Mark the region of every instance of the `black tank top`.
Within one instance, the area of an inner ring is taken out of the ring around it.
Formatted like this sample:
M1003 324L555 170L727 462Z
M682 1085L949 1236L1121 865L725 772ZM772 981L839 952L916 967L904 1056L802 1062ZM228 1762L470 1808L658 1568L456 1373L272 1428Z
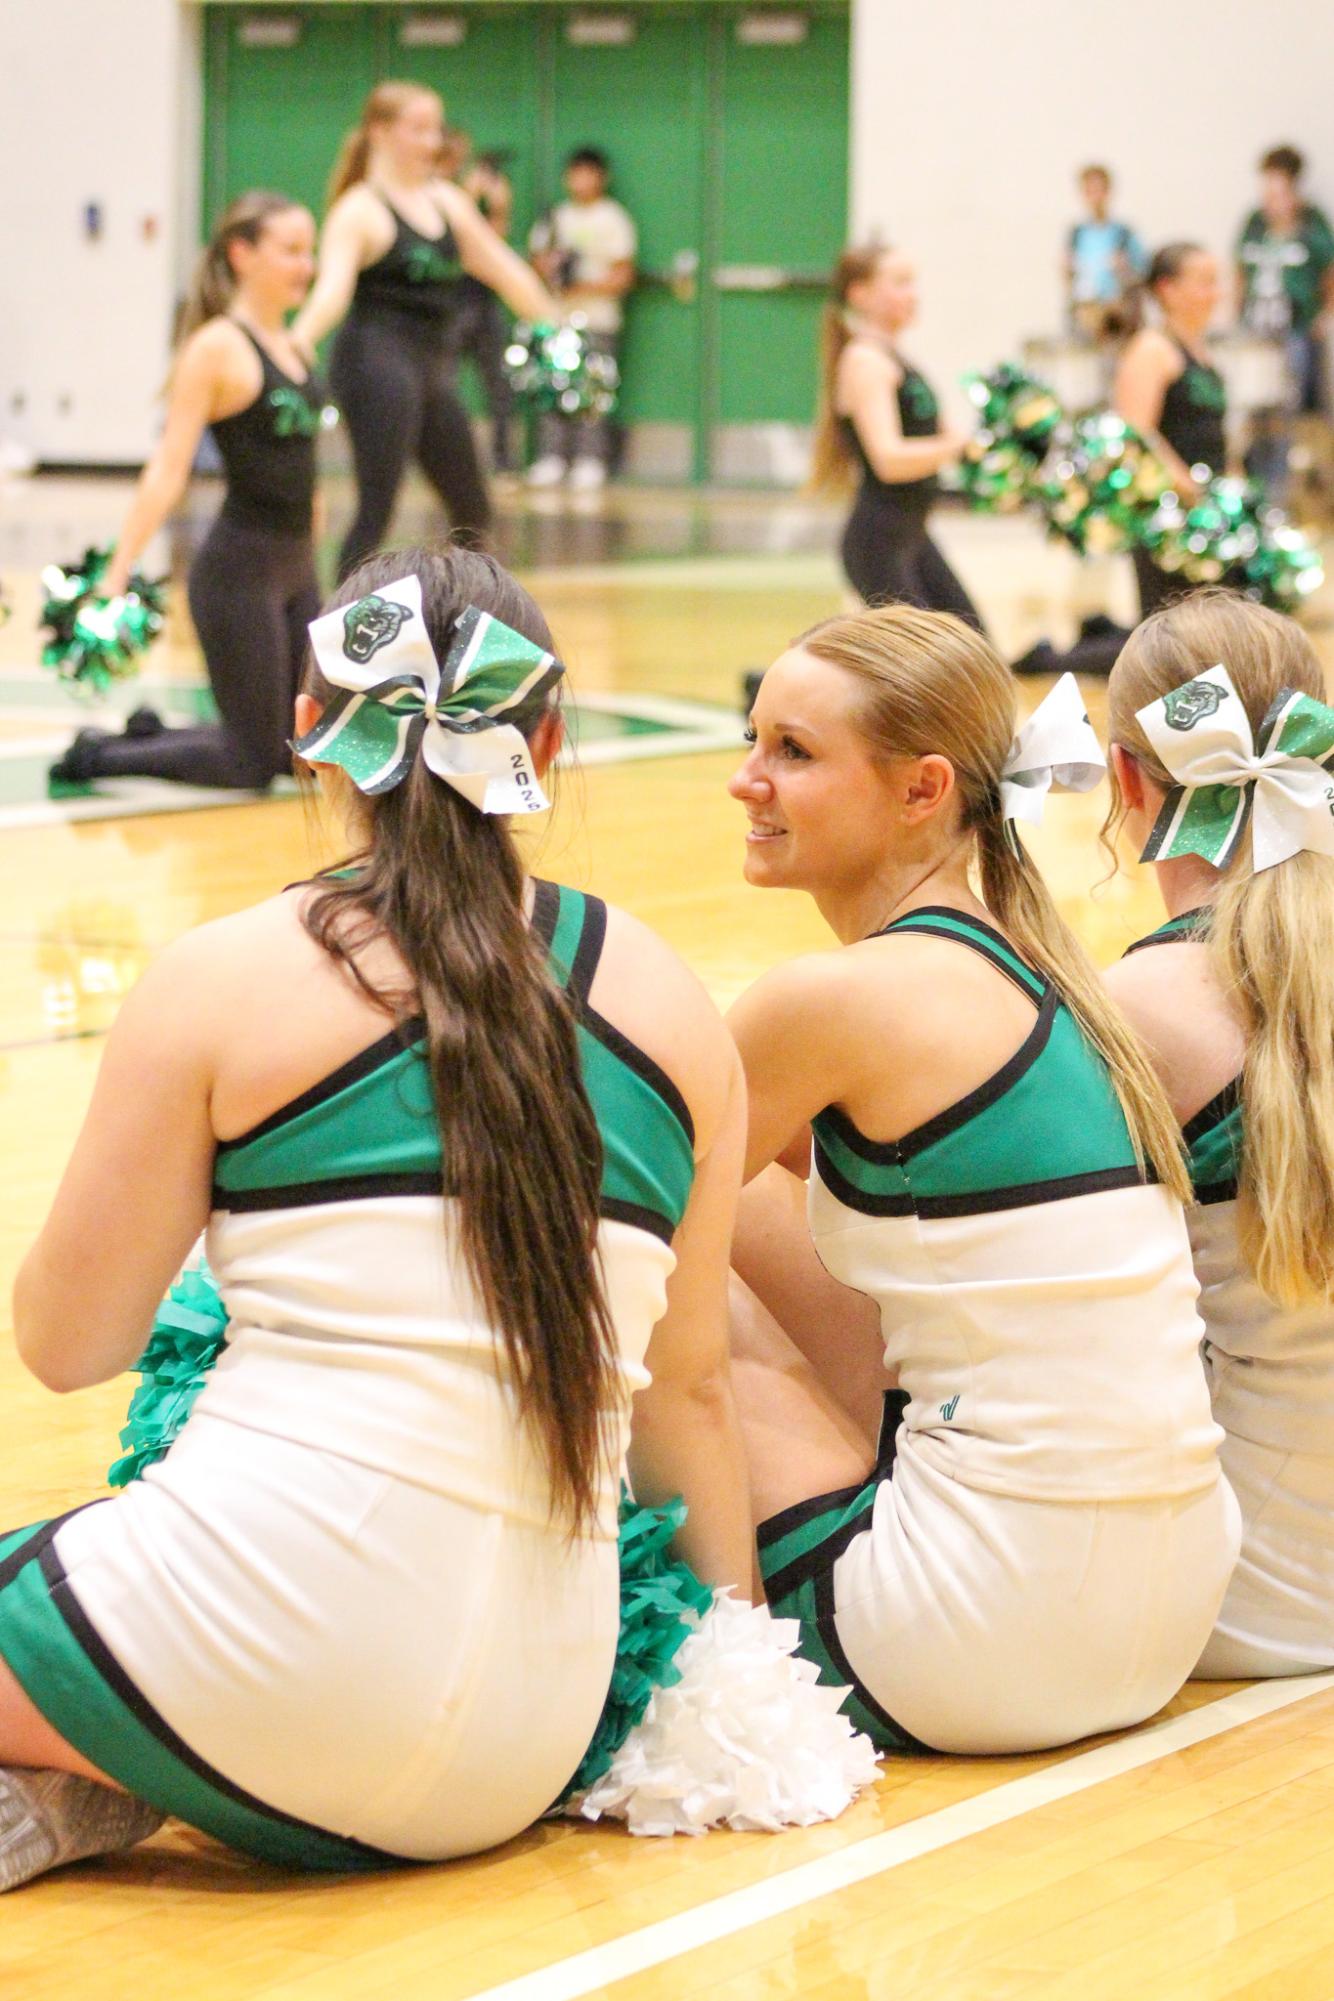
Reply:
M935 474L909 482L885 482L873 470L852 419L840 418L843 433L863 473L862 498L874 498L879 508L918 521L924 520L940 488ZM894 355L901 372L896 394L901 433L905 439L933 436L939 432L939 407L935 394L922 374Z
M1224 381L1216 367L1198 360L1180 341L1174 341L1185 363L1182 373L1167 387L1158 429L1162 437L1189 467L1201 464L1218 474L1226 464L1225 418L1226 396Z
M301 383L282 371L249 329L234 321L254 347L263 371L261 390L253 402L232 416L214 422L211 429L226 471L227 491L221 515L233 523L278 534L311 536L316 470L316 438L321 427L324 396L322 384L313 373Z
M407 221L380 195L395 224L395 235L384 255L361 271L356 282L352 312L389 313L412 324L419 330L441 331L457 297L462 268L456 241L447 223L438 237L425 236Z

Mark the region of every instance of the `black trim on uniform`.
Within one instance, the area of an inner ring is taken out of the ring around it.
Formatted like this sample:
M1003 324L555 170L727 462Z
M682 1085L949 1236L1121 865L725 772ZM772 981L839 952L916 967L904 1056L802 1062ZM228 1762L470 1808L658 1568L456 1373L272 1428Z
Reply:
M766 1599L776 1604L802 1584L832 1574L833 1566L856 1537L869 1529L874 1503L874 1492L868 1505L818 1542L763 1579ZM799 1528L819 1514L850 1504L870 1488L877 1489L880 1483L872 1474L856 1487L815 1497L809 1502L801 1503L760 1525L766 1533L777 1528L772 1541Z
M215 1185L212 1191L212 1206L215 1211L241 1213L325 1205L342 1201L381 1196L419 1196L442 1197L445 1191L440 1171L430 1172L409 1172L356 1175L247 1190L228 1190Z
M10 1586L28 1563L39 1557L66 1523L93 1503L84 1503L41 1525L36 1526L21 1545L0 1561L0 1592ZM21 1532L21 1528L3 1532L0 1540Z
M270 1135L374 1072L397 1055L412 1049L425 1036L426 1024L422 1016L406 1018L333 1071L260 1122L233 1139L218 1142L216 1151L221 1156Z
M601 899L584 893L583 900L584 910L581 932L569 976L567 990L580 1010L588 1008L589 994L605 941L607 922L607 907Z
M1015 947L996 927L970 914L948 906L925 906L895 919L875 936L891 936L908 929L969 947L985 959L1037 1004L1050 983L1033 968L1024 967L1036 988L1036 992L1007 964L994 958L982 940L961 935L956 929L927 923L918 923L918 919L945 918L982 932L993 945L1025 965Z
M758 1524L755 1533L757 1548L763 1551L822 1514L850 1505L874 1482L878 1468L873 1464L862 1479L843 1489L822 1493L792 1504Z
M1149 947L1196 941L1196 933L1206 930L1208 919L1213 915L1211 906L1201 906L1191 910L1180 913L1153 932L1129 945L1122 955L1123 959Z
M831 1662L841 1678L847 1682L856 1698L880 1727L910 1750L928 1753L932 1748L900 1724L869 1691L852 1668L837 1631L833 1572L831 1568L818 1577L815 1584L817 1632Z
M530 924L533 931L542 941L549 953L552 946L560 909L560 891L556 885L544 879L534 878L534 895Z
M693 1148L695 1137L693 1120L683 1095L670 1077L654 1060L586 1002L580 1011L580 1021L599 1042L651 1087L678 1120Z
M220 1794L269 1821L341 1846L364 1860L405 1867L415 1859L383 1851L277 1809L232 1782L191 1749L144 1696L99 1635L80 1604L54 1548L47 1547L40 1560L52 1604L97 1673L138 1721L175 1759Z
M1004 1096L1040 1057L1049 1041L1060 999L1054 987L1049 987L1040 1005L1034 1025L1017 1052L988 1079L958 1101L893 1142L877 1143L866 1138L839 1107L831 1106L818 1116L828 1120L842 1141L861 1158L874 1165L898 1165L947 1136Z
M639 1228L668 1244L672 1242L676 1227L668 1217L651 1208L612 1197L601 1196L598 1207L600 1217L607 1220L616 1220Z
M940 1196L870 1195L847 1180L825 1153L816 1139L816 1165L821 1181L844 1206L863 1214L880 1217L915 1215L924 1219L992 1213L1117 1189L1155 1183L1156 1175L1132 1165L991 1190Z

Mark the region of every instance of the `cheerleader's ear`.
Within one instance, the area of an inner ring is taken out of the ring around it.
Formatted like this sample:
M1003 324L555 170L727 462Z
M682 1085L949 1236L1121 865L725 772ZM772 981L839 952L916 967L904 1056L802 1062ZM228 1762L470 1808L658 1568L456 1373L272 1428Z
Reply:
M558 756L566 737L564 717L558 709L550 709L540 720L529 741L529 748L536 776L541 780Z
M298 741L308 735L319 721L323 713L323 707L315 697L303 691L296 696L294 711L294 737Z
M1110 762L1122 803L1128 812L1143 811L1148 809L1144 774L1138 760L1132 752L1123 745L1113 742L1109 746Z

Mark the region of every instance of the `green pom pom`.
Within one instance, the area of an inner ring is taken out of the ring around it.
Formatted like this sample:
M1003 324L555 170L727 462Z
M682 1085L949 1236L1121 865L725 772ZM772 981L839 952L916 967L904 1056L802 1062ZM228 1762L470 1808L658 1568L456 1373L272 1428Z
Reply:
M107 1479L112 1487L125 1487L165 1454L178 1435L225 1343L228 1318L214 1279L206 1264L186 1270L170 1289L155 1318L147 1347L135 1367L142 1380L134 1393L120 1441L127 1451L110 1468Z
M78 689L99 692L136 672L139 658L162 629L165 616L164 580L151 581L136 571L124 596L108 599L96 590L112 552L89 548L78 564L66 569L53 564L41 572L45 598L41 622L48 635L42 654L43 664L53 669L60 679Z
M591 418L610 414L616 407L620 375L613 357L591 350L580 326L539 324L517 327L503 360L515 395L536 412Z
M610 1687L594 1737L577 1771L557 1805L592 1786L607 1770L633 1728L642 1720L655 1689L672 1686L681 1678L674 1659L692 1630L695 1617L702 1617L713 1601L713 1593L684 1562L671 1558L669 1547L687 1515L684 1501L679 1498L657 1508L640 1507L623 1491L619 1515L620 1631Z

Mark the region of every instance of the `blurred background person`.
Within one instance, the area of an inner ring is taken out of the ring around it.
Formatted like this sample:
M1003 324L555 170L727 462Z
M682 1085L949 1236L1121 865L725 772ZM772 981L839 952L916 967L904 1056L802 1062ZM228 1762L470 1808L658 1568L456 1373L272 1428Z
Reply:
M628 210L608 193L612 169L607 154L589 145L570 153L562 174L567 198L553 207L530 232L529 249L534 268L554 292L564 317L581 316L592 348L617 358L623 321L623 300L634 284L637 230ZM538 456L528 473L528 483L535 487L554 486L567 476L575 490L594 491L603 486L610 468L615 433L609 418L573 418L552 414L543 416L538 427Z
M465 272L459 281L455 309L449 332L449 348L454 361L470 360L480 380L491 425L491 465L496 473L513 472L515 461L513 437L514 397L503 359L508 339L506 319L497 294L483 281ZM447 135L448 175L469 194L498 237L508 242L513 216L513 188L504 168L512 155L502 150L474 153L469 133L452 129Z
M1069 318L1072 331L1085 340L1100 341L1131 329L1136 322L1137 287L1148 262L1143 246L1132 227L1111 216L1112 176L1108 167L1092 163L1081 170L1077 180L1086 213L1069 231L1065 259Z

